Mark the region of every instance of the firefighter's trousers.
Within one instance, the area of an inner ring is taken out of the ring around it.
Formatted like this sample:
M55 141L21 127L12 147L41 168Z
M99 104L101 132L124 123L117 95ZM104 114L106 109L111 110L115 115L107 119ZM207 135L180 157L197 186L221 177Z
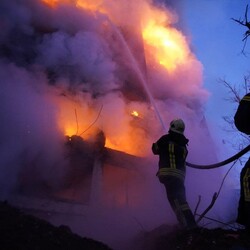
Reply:
M165 177L160 176L159 179L162 184L164 184L166 191L168 200L176 216L178 221L183 228L183 229L187 229L187 230L196 228L197 226L195 221L194 216L187 202L186 198L186 194L185 190L184 181L176 177L168 176L163 176Z
M250 232L250 157L241 171L240 178L240 184L241 188L240 193L240 197L238 209L238 213L237 222L240 224L245 226L247 230L249 230Z

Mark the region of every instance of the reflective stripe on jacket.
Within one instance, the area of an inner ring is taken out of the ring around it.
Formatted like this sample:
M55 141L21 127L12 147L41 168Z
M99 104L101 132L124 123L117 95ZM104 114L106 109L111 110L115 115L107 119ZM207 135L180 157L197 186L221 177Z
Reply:
M250 202L250 168L247 168L245 172L243 177L242 178L242 185L244 193L244 200L248 202Z
M157 148L157 152L159 155L159 169L157 173L158 178L159 177L168 176L173 176L183 180L185 179L186 165L185 161L188 153L186 146L187 142L188 144L188 139L183 135L172 132L168 134L161 137L157 142L153 144L153 148Z

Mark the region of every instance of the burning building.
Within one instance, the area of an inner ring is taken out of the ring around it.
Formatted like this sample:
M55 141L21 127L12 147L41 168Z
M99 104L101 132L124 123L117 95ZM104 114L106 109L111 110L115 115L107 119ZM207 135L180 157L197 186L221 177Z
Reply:
M203 155L192 153L197 151L203 138L208 138L205 127L201 125L204 117L203 110L208 94L202 85L202 66L190 49L188 39L176 26L178 19L177 15L162 4L147 0L132 1L78 0L32 0L14 1L2 0L0 4L0 24L2 32L0 36L0 76L2 83L0 94L2 120L1 151L1 167L2 175L0 181L2 196L8 198L10 194L16 193L86 204L101 202L107 206L135 206L142 202L148 175L156 172L155 167L152 171L151 143L166 131L169 121L176 117L181 117L187 122L187 135L191 138L195 130L190 150L191 160L203 159ZM210 152L205 151L207 158Z

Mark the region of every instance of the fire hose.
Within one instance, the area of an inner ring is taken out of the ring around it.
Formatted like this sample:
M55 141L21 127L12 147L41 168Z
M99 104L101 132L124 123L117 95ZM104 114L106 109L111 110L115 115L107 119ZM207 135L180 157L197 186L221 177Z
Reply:
M250 150L250 145L249 145L243 149L239 152L231 157L225 160L214 164L206 165L202 165L194 164L187 162L186 161L186 165L192 168L199 169L211 169L220 167L225 165L231 162L236 160L242 156Z
M220 167L225 165L236 160L242 156L250 150L250 145L249 145L243 149L239 152L231 157L225 160L214 164L206 165L202 165L194 164L187 162L186 161L186 165L192 168L199 169L211 169ZM201 220L208 212L213 206L215 203L218 197L222 186L225 179L225 176L220 187L219 191L214 193L212 200L210 204L199 217L197 221L196 221L197 223L201 221ZM195 211L197 210L200 202L200 198L199 196L199 201L196 207ZM227 175L230 170L233 167L231 167L227 173L226 175ZM196 212L195 213L196 215Z

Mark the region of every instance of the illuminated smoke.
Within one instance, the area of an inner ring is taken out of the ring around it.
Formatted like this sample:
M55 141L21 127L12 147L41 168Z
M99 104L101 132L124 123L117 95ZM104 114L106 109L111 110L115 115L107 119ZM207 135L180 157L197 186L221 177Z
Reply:
M217 158L208 143L204 146L204 140L209 140L209 136L202 125L204 106L209 95L202 85L202 66L190 49L188 41L183 33L175 27L178 23L178 16L163 5L157 5L152 1L141 0L135 1L119 0L115 1L53 0L0 0L0 70L1 88L0 93L1 123L0 162L1 175L0 182L2 197L7 197L16 185L18 179L22 173L23 162L32 163L35 169L36 176L32 176L35 180L48 182L57 189L65 176L67 161L63 156L63 144L64 136L81 135L86 141L98 130L102 130L106 137L106 147L149 159L144 173L155 176L157 160L151 156L151 143L166 132L157 116L158 112L166 128L172 118L181 117L186 121L187 135L190 139L189 158L195 162L210 158L209 163ZM144 202L145 207L153 200L155 207L150 209L157 214L158 205L166 204L164 193L155 198L154 191L159 192L158 182L147 177L147 195ZM140 213L152 222L147 216L147 207ZM163 217L159 216L153 223L160 222ZM151 185L157 185L156 189L151 189ZM95 121L94 126L86 130Z

